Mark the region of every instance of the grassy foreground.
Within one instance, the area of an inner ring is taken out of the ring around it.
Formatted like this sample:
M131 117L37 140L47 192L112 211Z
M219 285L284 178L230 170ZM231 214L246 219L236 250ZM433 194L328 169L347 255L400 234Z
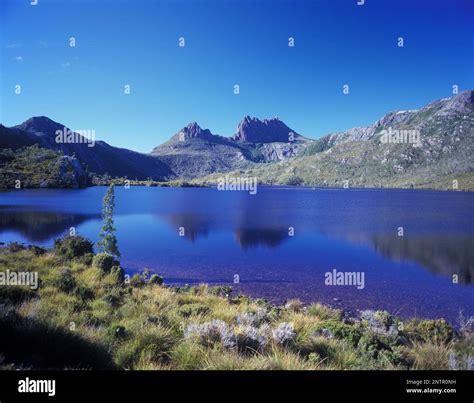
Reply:
M232 296L230 288L205 286L174 288L163 286L161 277L145 272L128 279L114 260L102 254L94 255L87 240L80 237L59 241L52 250L13 244L0 248L0 271L37 272L41 283L35 291L26 286L0 286L0 369L52 368L67 369L242 369L268 370L287 369L472 369L473 342L472 319L463 321L457 331L441 320L414 320L402 321L385 312L362 311L360 318L348 318L341 312L319 304L304 307L298 300L289 301L285 307L271 306L263 300L253 300L244 296Z

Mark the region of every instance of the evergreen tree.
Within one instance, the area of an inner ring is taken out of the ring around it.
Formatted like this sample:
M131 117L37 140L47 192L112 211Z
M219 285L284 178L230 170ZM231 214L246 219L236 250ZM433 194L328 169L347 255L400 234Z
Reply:
M120 253L118 248L117 241L113 219L113 212L115 205L114 185L112 183L108 189L103 199L102 211L103 223L100 234L99 235L100 239L98 245L102 252L106 253L113 256L120 257Z

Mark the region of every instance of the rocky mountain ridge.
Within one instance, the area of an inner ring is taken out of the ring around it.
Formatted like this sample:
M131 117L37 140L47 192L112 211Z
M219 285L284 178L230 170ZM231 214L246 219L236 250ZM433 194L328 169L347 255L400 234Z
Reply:
M102 141L95 141L93 148L85 141L80 143L56 142L57 131L68 131L67 127L46 117L34 117L17 126L9 128L0 125L0 149L16 150L34 145L73 156L94 174L142 179L150 178L163 181L178 179L198 179L211 180L215 175L226 173L255 175L264 183L339 186L347 182L355 186L410 186L416 184L424 186L439 180L448 181L455 177L462 177L470 185L474 164L474 91L469 90L448 98L435 101L418 110L406 110L390 112L371 125L329 134L316 140L310 139L299 134L277 118L263 119L245 116L238 125L235 134L229 137L214 134L208 129L201 128L197 122L192 122L173 135L168 141L153 149L151 153L144 154L112 146ZM393 141L392 134L416 135L418 144L411 144L408 137L402 141Z

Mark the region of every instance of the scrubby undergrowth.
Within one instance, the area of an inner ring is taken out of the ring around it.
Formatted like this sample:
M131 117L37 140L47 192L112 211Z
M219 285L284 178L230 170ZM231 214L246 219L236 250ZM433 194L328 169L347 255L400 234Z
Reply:
M58 242L52 251L36 247L24 248L15 244L0 249L0 270L39 272L40 285L37 290L16 286L0 286L0 369L32 368L89 369L382 369L473 369L473 345L472 320L465 319L457 332L443 320L400 320L385 312L362 311L359 318L348 318L341 312L319 304L305 307L297 301L291 301L284 307L271 306L262 300L253 300L244 296L232 296L230 288L205 286L170 288L163 285L161 277L145 272L127 279L117 262L108 262L104 256L93 256L83 239L77 242Z

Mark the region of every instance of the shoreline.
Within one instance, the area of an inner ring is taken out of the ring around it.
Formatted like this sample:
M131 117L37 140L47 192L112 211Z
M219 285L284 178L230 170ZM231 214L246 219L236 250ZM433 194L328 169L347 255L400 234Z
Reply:
M455 329L459 329L460 326L459 319L463 314L462 310L459 311L458 316L453 320L448 320L444 315L427 316L403 314L399 313L395 314L392 310L383 307L377 308L370 307L354 308L349 308L339 305L341 298L337 297L331 303L322 299L315 299L300 301L301 308L305 309L310 306L316 304L320 304L332 309L340 311L344 317L350 320L357 319L361 311L387 311L394 317L401 320L406 320L410 321L415 320L419 321L430 320L443 320ZM163 286L171 290L188 289L199 287L218 288L227 288L237 296L255 301L260 301L277 309L284 307L290 301L296 298L290 298L273 297L268 295L250 292L246 292L235 294L235 287L233 283L213 282L202 281L196 282L166 282L163 276ZM54 251L54 247L42 246L26 243L20 243L16 241L6 242L1 241L0 244L0 253L8 250L10 245L14 244L27 250L34 250L39 248L51 253ZM124 275L131 277L142 274L148 268L138 269L139 268L131 269L123 268ZM151 274L155 274L161 276L159 272L150 270Z
M298 185L270 184L265 183L258 185L258 187L275 189L290 190L328 191L349 191L353 190L360 191L424 191L450 193L474 193L474 189L458 189L427 187L375 187L346 187ZM194 188L192 189L205 188L213 189L217 188L217 183L211 182L204 182L198 183L186 182L182 184L178 184L171 182L156 182L149 184L145 181L138 183L131 181L128 187L148 187L171 188ZM38 186L30 187L24 187L16 190L14 186L8 187L0 187L0 191L38 190L79 190L97 187L106 187L112 184L121 187L127 185L123 182L112 182L108 184L94 184L89 186L79 187L42 187Z
M356 318L347 317L342 311L317 303L305 306L298 300L290 300L283 307L242 295L233 296L230 287L200 285L193 287L168 287L163 284L163 278L148 271L127 278L119 263L108 255L91 253L92 243L83 237L64 237L50 250L38 247L24 248L16 244L0 249L0 270L38 272L41 286L34 290L24 286L0 287L0 301L3 305L0 317L0 332L6 336L0 346L0 369L181 369L251 369L255 370L378 369L470 369L472 364L471 351L473 345L472 318L466 318L461 329L455 329L443 320L401 320L386 311L365 310ZM67 354L54 354L59 349Z

